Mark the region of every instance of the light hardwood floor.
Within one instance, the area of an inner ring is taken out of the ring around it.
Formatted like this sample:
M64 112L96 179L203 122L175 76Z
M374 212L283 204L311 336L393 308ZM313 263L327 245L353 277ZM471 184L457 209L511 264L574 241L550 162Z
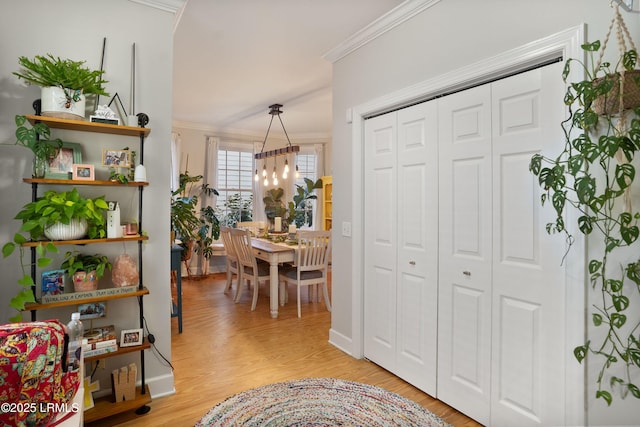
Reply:
M150 413L140 416L129 413L90 424L91 427L112 426L192 426L215 404L236 393L270 383L305 377L333 377L377 385L411 399L455 426L472 427L481 426L463 414L424 393L371 362L353 358L328 343L330 316L323 303L307 303L306 293L303 289L302 319L297 318L295 287L289 289L289 303L280 308L279 319L271 319L269 315L269 298L261 291L256 312L250 312L251 296L246 289L239 304L233 303L231 294L224 294L224 274L214 274L203 280L183 280L184 316L182 334L178 334L177 319L172 319L172 362L174 369L176 395L153 399Z

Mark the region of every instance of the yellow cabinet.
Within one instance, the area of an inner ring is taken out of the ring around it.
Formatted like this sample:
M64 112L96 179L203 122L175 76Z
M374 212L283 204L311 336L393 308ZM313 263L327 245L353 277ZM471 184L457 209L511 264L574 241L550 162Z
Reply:
M322 182L322 224L322 230L332 230L332 176L321 176Z

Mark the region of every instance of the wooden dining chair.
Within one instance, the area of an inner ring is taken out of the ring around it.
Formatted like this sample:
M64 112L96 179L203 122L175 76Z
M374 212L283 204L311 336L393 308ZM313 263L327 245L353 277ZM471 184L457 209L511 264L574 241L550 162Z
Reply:
M253 251L250 232L247 230L235 229L231 229L230 233L238 261L239 276L235 302L238 303L241 296L241 291L244 286L243 283L246 282L253 285L253 297L251 311L254 311L257 303L258 294L260 283L264 282L268 282L270 277L269 264L264 262L258 262Z
M238 263L237 254L234 247L231 236L231 232L232 228L221 226L220 229L220 234L226 254L226 275L227 279L225 288L224 289L224 293L229 292L232 287L233 275L235 274L237 278L236 282L237 284L234 299L235 300L240 291L239 289L241 281L241 271L238 267Z
M328 293L328 267L331 249L331 231L320 231L300 230L298 233L298 246L296 256L296 262L293 267L280 273L280 279L285 282L285 286L289 283L295 283L297 287L297 301L298 317L301 317L301 286L322 285L325 304L328 311L332 311Z

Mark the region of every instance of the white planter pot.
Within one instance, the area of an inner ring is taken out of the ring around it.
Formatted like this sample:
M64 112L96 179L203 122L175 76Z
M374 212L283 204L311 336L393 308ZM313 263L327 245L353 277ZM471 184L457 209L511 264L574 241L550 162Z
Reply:
M70 89L63 89L59 87L41 87L41 115L51 117L75 120L84 120L85 116L85 106L86 104L85 95L81 93L79 94Z
M82 219L83 220L72 219L69 224L58 223L47 227L44 231L45 236L51 240L73 240L81 238L86 235L88 227L86 220Z

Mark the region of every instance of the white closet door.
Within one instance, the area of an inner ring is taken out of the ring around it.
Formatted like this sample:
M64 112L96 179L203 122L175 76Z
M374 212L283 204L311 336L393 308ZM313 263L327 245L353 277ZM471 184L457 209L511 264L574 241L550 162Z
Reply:
M438 262L437 243L438 239L437 198L437 102L432 101L398 111L398 177L397 196L398 200L397 311L397 339L396 374L434 397L436 392L437 356L437 276Z
M366 358L390 370L395 366L396 337L397 237L397 156L396 113L389 113L365 121L365 202L364 211L366 215L364 227L365 266L364 273L364 353Z
M491 117L490 86L484 85L439 99L439 220L440 238L438 356L438 398L487 426L490 420L491 370L491 260L492 256L491 211L492 207L491 180Z
M493 326L491 426L541 426L564 425L564 366L567 356L564 336L565 294L564 270L560 264L565 248L563 235L549 236L544 225L551 220L552 209L540 207L540 191L535 176L527 171L532 154L543 151L546 155L550 149L562 143L563 137L559 124L563 116L561 71L563 65L559 63L495 82L492 86L493 125Z
M435 395L436 390L437 324L437 137L436 102L428 102L367 120L365 124L365 213L365 308L365 357L387 369L426 392Z

